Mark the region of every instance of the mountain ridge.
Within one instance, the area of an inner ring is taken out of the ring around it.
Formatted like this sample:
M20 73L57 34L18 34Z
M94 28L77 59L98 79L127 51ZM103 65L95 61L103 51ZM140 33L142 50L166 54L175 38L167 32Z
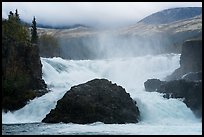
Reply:
M172 8L163 10L152 14L146 17L139 21L138 22L138 23L153 24L164 24L176 21L185 19L194 17L198 15L202 14L202 7L180 7L176 8Z
M102 30L93 29L95 28L80 27L72 29L55 29L39 28L38 31L39 35L47 34L52 36L58 39L60 47L61 52L61 58L72 59L91 59L111 57L120 56L137 56L149 54L177 53L181 53L181 46L184 41L188 39L193 39L197 38L202 39L202 14L189 18L187 18L164 24L147 24L140 22L130 26L122 27L118 29L110 30L106 29ZM115 49L113 54L112 49Z

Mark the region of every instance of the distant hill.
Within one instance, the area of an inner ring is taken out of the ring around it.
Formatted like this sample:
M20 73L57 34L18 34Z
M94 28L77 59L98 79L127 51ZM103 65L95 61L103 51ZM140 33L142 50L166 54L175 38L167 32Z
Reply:
M152 24L163 24L170 23L176 21L185 19L194 17L199 15L202 14L202 7L183 7L181 8L175 8L163 10L159 12L154 13L150 15L139 21L139 23Z
M138 56L150 54L176 53L181 53L181 47L183 42L189 39L202 39L202 14L197 15L192 17L186 12L188 14L188 18L181 17L171 21L171 22L163 24L149 24L141 22L133 25L110 30L106 29L102 30L91 28L83 27L79 27L68 29L58 29L42 28L38 28L38 33L40 37L44 34L51 36L57 39L60 50L60 57L67 59L95 59L117 57L121 57ZM192 13L198 8L187 8L193 10ZM182 10L186 8L184 8L176 8ZM182 16L181 12L180 14L176 16ZM170 12L173 9L169 9Z
M86 28L90 27L85 25L79 24L70 25L60 26L54 26L41 24L37 24L37 27L41 28L45 28L58 29L68 29L82 27L88 27Z
M47 24L44 24L37 22L37 27L40 28L56 29L70 29L74 28L83 27L89 28L91 27L86 25L80 24L66 25L55 25L55 26ZM27 26L31 26L33 24L31 22L27 22L23 20L21 20L21 23ZM2 20L4 20L3 17Z
M129 36L129 38L132 37L134 43L138 43L134 46L142 47L146 46L146 48L141 48L145 50L145 52L148 50L153 51L157 53L180 53L181 51L181 47L183 42L189 39L202 39L202 15L199 15L194 17L186 19L180 20L165 24L156 24L136 23L135 25L129 26L125 28L121 28L121 29L118 33L124 36ZM152 49L154 50L149 50Z

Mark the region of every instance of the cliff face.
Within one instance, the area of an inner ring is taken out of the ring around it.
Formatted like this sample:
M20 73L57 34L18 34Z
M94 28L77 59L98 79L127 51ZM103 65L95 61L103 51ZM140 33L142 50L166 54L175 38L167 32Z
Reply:
M194 72L202 72L202 40L187 40L189 41L185 41L182 46L182 51L180 59L180 67L174 71L171 75L167 76L166 80L172 80L179 79L186 74ZM202 75L202 73L198 73L201 75Z
M26 105L27 101L43 94L47 92L45 83L42 79L42 65L40 61L39 51L38 46L30 43L29 39L28 30L23 26L13 21L2 21L2 98L2 109L6 111L9 110L16 110Z
M181 68L182 68L184 72L191 72L191 71L193 72L202 71L202 40L190 40L185 42L182 48L182 51L180 61Z

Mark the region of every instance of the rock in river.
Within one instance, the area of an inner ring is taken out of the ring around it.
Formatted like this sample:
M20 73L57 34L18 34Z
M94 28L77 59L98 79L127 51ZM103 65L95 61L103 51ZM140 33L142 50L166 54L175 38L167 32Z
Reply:
M139 119L140 113L135 101L130 97L129 93L126 93L125 89L120 86L118 86L105 79L95 79L82 84L75 86L73 86L70 90L66 92L62 99L59 100L55 109L52 109L50 113L46 115L42 122L49 123L55 123L62 122L67 123L71 122L73 123L84 124L96 122L100 122L112 124L113 123L120 123L118 124L127 123L137 123Z

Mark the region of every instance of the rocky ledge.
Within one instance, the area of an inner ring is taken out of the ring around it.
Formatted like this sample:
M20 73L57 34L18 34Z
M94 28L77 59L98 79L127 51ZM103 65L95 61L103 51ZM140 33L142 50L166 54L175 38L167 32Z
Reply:
M188 73L194 73L198 73L197 75L196 77L202 77L202 73L199 73L197 72L202 72L202 40L196 39L194 40L188 40L184 42L182 46L182 50L180 60L180 67L174 71L171 75L167 76L166 79L168 81L173 80L180 79L185 75Z
M180 67L177 69L170 75L165 78L166 81L161 81L158 79L148 79L145 83L144 81L145 90L150 92L157 91L155 92L165 93L163 97L170 98L184 98L183 102L192 110L197 117L201 117L202 119L202 40L188 40L183 43L182 47L182 51L180 59Z
M118 86L105 79L95 79L82 84L71 87L71 89L65 93L62 99L59 100L55 109L52 109L50 113L46 115L42 122L49 123L55 123L62 122L67 123L71 122L73 123L84 124L96 122L101 122L110 124L115 123L121 124L126 123L137 123L139 119L140 113L135 101L130 97L129 93L126 93L125 89L120 86Z
M153 92L153 91L161 93L165 93L164 96L166 98L183 98L183 102L192 110L197 117L201 117L202 119L202 81L191 81L183 79L170 81L161 81L158 79L149 79L144 83L145 89L146 91Z

